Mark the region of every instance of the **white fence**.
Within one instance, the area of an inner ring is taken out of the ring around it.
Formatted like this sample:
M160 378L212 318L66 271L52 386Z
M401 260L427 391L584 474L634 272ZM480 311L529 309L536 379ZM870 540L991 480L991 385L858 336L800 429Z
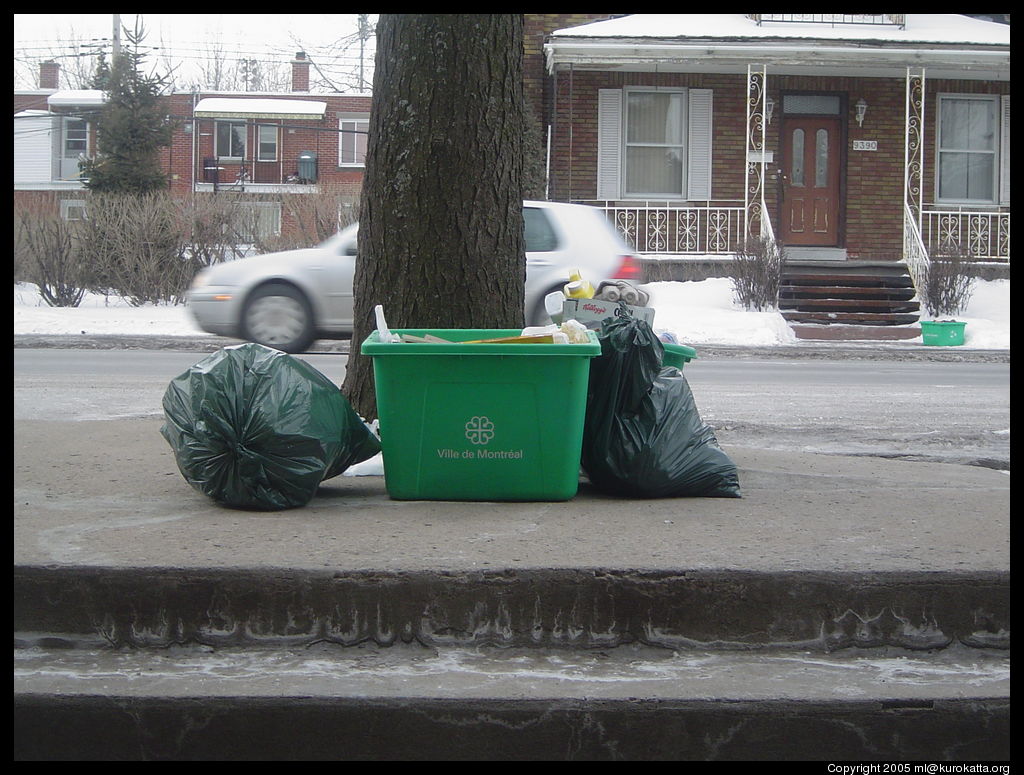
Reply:
M930 255L934 255L959 250L969 253L975 260L1010 261L1010 212L987 212L956 210L925 209L922 213L921 228L921 238Z
M724 205L680 206L647 202L639 202L622 205L605 201L588 201L583 203L602 209L624 238L641 254L732 254L744 240L745 220L743 205Z

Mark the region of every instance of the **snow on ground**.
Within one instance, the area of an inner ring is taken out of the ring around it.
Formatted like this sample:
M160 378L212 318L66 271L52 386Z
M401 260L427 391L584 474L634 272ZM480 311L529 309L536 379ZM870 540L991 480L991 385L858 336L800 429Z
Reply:
M674 332L680 343L696 347L703 344L766 346L790 344L797 340L778 312L752 312L744 310L734 301L731 281L725 277L692 282L658 282L643 286L651 295L651 304L655 309L654 329ZM50 308L42 301L34 285L16 282L14 289L14 333L45 335L107 335L210 336L198 328L186 308L181 305L147 305L134 308L120 298L89 294L78 308ZM964 347L980 349L1010 349L1010 280L977 280L968 306L957 319L967 322ZM921 336L898 343L877 343L881 346L921 345Z

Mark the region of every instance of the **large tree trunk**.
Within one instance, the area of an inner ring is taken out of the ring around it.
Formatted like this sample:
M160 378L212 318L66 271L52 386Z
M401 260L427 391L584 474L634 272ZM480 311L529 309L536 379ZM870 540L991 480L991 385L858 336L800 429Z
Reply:
M525 276L522 213L523 142L522 15L502 14L400 14L380 16L365 178L362 192L354 291L355 328L343 390L356 409L367 419L377 416L372 383L372 363L357 350L375 326L373 307L383 305L389 328L521 328Z

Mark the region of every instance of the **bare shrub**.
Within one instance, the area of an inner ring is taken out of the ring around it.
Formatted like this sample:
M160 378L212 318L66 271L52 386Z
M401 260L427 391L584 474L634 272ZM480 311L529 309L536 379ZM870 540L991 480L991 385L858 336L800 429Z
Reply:
M41 296L48 305L56 307L78 307L91 280L90 267L80 248L77 231L78 222L67 221L51 209L41 208L26 208L18 211L15 224L16 280L19 275L37 285Z
M922 301L928 313L934 317L955 315L965 308L973 292L973 277L970 271L972 257L969 252L957 246L932 256L927 267Z
M237 204L233 198L219 195L200 194L176 202L183 236L182 256L190 265L191 275L203 268L220 262L241 257Z
M762 238L747 240L736 252L732 265L732 279L735 298L745 309L757 311L777 310L782 271L786 256L785 250L778 242Z
M260 235L257 229L251 229L257 236L254 245L258 252L271 252L311 247L319 244L356 220L359 210L358 195L352 193L351 187L321 184L315 192L285 195L280 199L282 224L281 234L271 235Z
M82 242L85 254L95 269L94 291L117 293L135 307L146 303L177 302L186 290L195 270L181 251L188 237L177 205L169 195L163 192L139 195L113 194L94 194L89 201L89 217L84 223Z

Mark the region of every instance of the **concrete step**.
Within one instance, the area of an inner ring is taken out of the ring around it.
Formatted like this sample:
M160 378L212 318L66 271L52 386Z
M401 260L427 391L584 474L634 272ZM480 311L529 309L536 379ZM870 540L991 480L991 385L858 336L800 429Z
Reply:
M903 274L894 275L823 273L802 273L798 271L786 272L782 275L783 286L806 286L888 288L913 288L913 283L909 275Z
M865 340L888 341L911 339L921 335L920 327L913 325L919 321L920 307L913 284L903 264L887 264L848 263L842 268L822 262L804 262L797 264L788 264L783 276L779 296L780 311L798 338L804 340Z
M840 324L850 324L862 327L873 326L902 326L917 323L919 319L918 315L911 313L878 313L856 312L822 311L804 311L787 309L782 311L782 317L791 323L815 323L823 325ZM916 326L914 335L920 335L920 327Z
M1009 572L859 572L637 571L606 569L508 569L485 572L329 572L267 568L239 569L15 567L15 738L17 759L623 759L1001 759L1009 750Z
M81 650L15 649L15 760L779 760L1006 760L1009 756L1009 656L1003 651L955 648L932 654L889 649L853 650L830 654L788 650L723 651L655 649L633 645L609 649L432 648L420 645L344 647L323 643L292 649L172 647L165 649Z
M956 645L1009 648L1009 571L759 571L745 570L505 569L489 571L350 572L285 569L137 569L90 567L14 567L14 632L21 646L167 648L175 645L299 647L322 641L347 646L370 642L383 646L414 642L436 647L524 647L609 648L637 643L669 649L736 649L763 648L809 649L825 653L856 646L940 649Z
M791 300L797 300L804 298L860 299L906 301L913 299L917 292L913 288L876 286L871 287L857 286L791 284L780 286L780 299Z
M878 325L836 324L819 324L811 322L791 322L790 327L798 339L818 341L902 341L922 336L921 327L917 325L896 324Z

